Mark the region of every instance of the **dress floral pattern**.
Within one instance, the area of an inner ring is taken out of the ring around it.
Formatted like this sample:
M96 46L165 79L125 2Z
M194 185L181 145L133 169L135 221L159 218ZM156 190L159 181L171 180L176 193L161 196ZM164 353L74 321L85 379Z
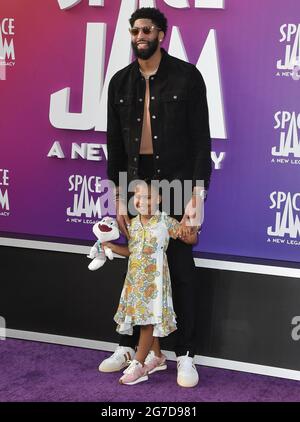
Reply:
M154 326L153 336L158 337L165 337L176 329L176 316L173 307L171 285L169 270L166 253L170 236L176 240L180 224L176 219L169 217L166 213L157 211L144 226L142 223L139 215L132 219L128 230L130 236L128 244L130 254L128 264L128 268L120 300L119 306L114 318L118 325L116 330L121 334L127 334L132 335L134 325L146 325L150 324Z

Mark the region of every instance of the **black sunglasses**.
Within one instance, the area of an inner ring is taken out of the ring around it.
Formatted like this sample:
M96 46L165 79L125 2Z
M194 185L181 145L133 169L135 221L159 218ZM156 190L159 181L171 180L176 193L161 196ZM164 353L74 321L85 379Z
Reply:
M160 28L154 25L150 26L136 27L129 28L129 31L131 35L136 36L138 35L141 30L145 35L148 35L156 29L158 30L162 30Z

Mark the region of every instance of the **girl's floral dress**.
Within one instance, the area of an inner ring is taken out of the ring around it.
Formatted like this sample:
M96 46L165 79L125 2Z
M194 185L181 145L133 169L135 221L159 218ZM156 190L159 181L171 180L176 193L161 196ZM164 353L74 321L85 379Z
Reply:
M158 337L165 337L176 329L176 316L173 307L171 285L169 270L166 253L170 237L176 239L179 228L179 222L175 219L170 217L164 212L157 211L150 219L147 224L142 225L139 214L132 219L128 230L130 236L128 244L130 254L128 264L128 269L121 296L119 306L114 318L118 325L116 330L121 334L132 334L134 325L146 325L150 324L154 326L153 336Z

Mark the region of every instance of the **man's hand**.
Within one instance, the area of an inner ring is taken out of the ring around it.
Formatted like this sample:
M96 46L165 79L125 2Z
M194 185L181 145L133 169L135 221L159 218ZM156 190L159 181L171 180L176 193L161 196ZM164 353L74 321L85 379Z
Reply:
M127 213L127 208L125 204L121 199L117 199L116 202L116 219L119 226L120 231L129 239L129 235L127 227L128 226L130 225L130 220Z
M182 240L186 240L188 237L197 233L199 229L199 226L186 226L183 221L183 219L182 218L180 228L178 233L178 237Z
M204 216L204 199L199 195L192 195L192 197L186 206L184 215L181 221L182 226L189 230L189 234L191 234L199 229L203 222Z

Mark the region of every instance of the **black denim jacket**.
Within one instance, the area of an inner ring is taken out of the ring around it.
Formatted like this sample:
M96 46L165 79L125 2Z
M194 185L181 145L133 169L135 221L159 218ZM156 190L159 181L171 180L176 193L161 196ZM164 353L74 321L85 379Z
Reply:
M159 180L166 179L170 181L175 179L184 180L192 180L194 187L196 180L204 180L204 187L208 189L211 172L211 144L205 83L198 69L193 65L169 55L166 51L162 49L162 58L157 73L150 77L150 114L154 156L155 177ZM142 130L146 81L139 71L137 60L118 72L111 79L108 91L108 122L107 131L108 165L107 169L108 177L118 186L119 171L128 171L128 181L138 178L139 154Z

